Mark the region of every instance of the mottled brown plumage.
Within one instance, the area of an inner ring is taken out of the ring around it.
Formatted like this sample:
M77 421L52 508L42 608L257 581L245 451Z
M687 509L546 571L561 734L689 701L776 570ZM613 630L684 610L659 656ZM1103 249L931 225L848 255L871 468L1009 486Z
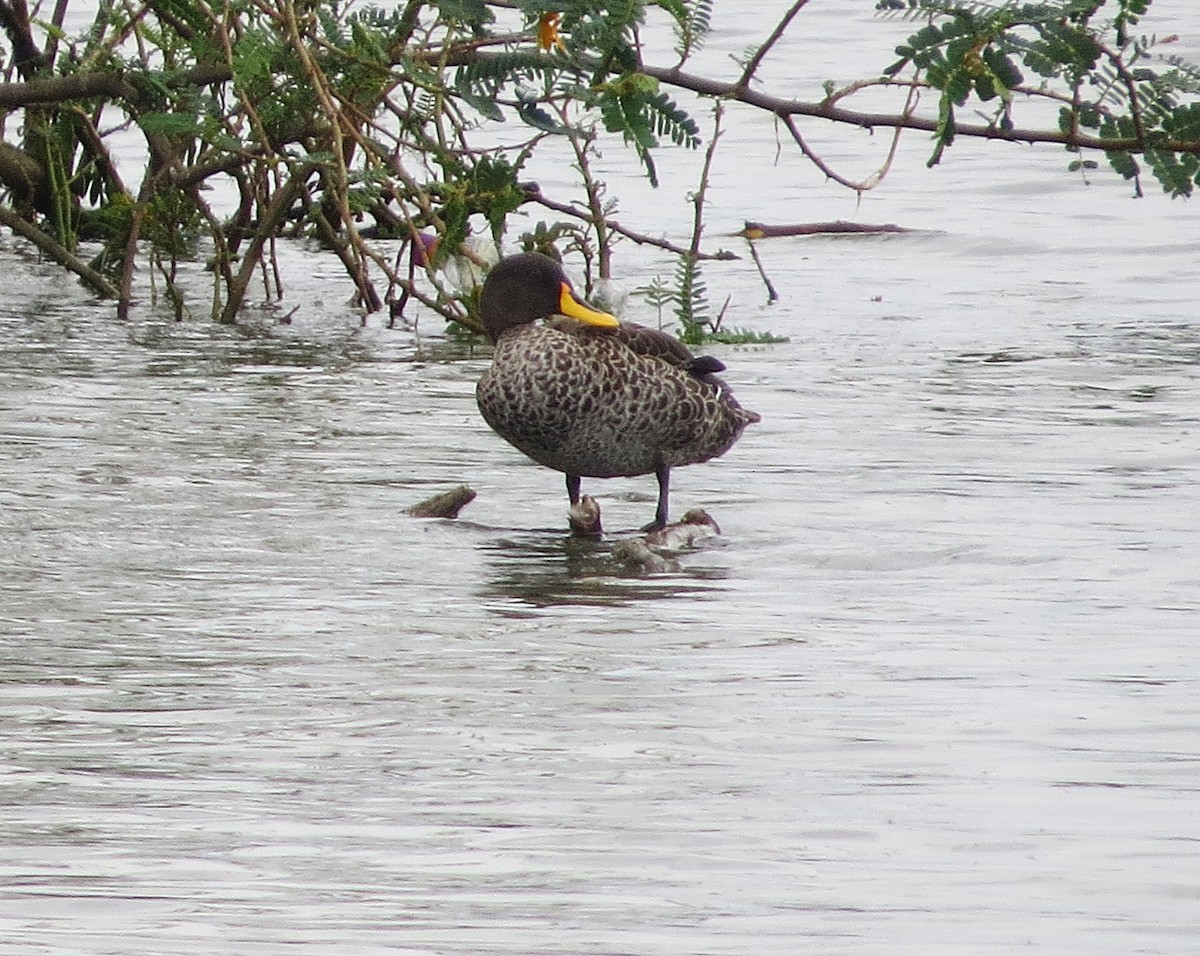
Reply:
M482 292L481 311L485 329L496 344L492 364L479 381L476 398L485 421L502 437L538 463L565 473L571 504L579 502L580 477L658 475L659 497L653 528L667 523L670 468L704 461L722 455L733 445L747 424L759 421L759 415L741 408L715 372L724 369L719 360L695 356L674 337L638 325L622 323L579 302L559 265L543 255L518 255L502 261L490 273Z

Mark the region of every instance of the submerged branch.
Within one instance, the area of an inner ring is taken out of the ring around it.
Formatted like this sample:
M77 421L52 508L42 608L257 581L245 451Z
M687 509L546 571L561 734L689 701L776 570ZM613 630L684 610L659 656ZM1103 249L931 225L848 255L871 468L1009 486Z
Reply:
M264 214L263 219L243 255L241 265L230 286L228 298L218 320L225 324L233 323L241 307L254 273L261 261L266 244L272 240L293 206L302 196L305 182L312 171L312 166L305 166L292 172L286 181L275 192Z
M892 224L871 225L839 220L833 221L786 225L769 225L757 222L747 221L743 229L731 235L752 240L768 238L836 234L890 234L910 232L914 230Z
M81 278L84 283L96 293L109 298L117 298L119 294L118 289L103 275L85 263L60 243L18 215L6 206L0 204L0 223L35 246L41 252Z

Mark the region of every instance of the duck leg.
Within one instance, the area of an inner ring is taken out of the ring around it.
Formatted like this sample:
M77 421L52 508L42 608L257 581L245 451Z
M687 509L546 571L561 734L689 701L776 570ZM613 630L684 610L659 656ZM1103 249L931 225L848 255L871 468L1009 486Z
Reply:
M579 475L566 474L566 485L570 504L574 505L578 504L580 500L581 478Z
M670 465L660 464L655 470L659 491L655 518L652 523L640 530L647 533L658 530L666 526L668 517L669 505L669 491Z

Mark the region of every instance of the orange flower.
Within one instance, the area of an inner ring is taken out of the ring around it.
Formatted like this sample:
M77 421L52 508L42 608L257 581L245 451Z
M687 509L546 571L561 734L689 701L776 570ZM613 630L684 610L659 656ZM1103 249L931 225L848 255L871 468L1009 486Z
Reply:
M538 22L538 44L540 48L547 51L555 47L561 52L566 52L565 44L559 33L559 24L563 15L559 12L549 12L540 14Z

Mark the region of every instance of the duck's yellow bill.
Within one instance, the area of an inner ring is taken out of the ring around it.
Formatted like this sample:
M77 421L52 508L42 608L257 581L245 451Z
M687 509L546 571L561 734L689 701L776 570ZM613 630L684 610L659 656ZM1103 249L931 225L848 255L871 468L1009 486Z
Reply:
M596 310L576 299L569 285L565 282L561 283L559 309L562 314L594 326L612 328L620 325L619 321L611 314Z

